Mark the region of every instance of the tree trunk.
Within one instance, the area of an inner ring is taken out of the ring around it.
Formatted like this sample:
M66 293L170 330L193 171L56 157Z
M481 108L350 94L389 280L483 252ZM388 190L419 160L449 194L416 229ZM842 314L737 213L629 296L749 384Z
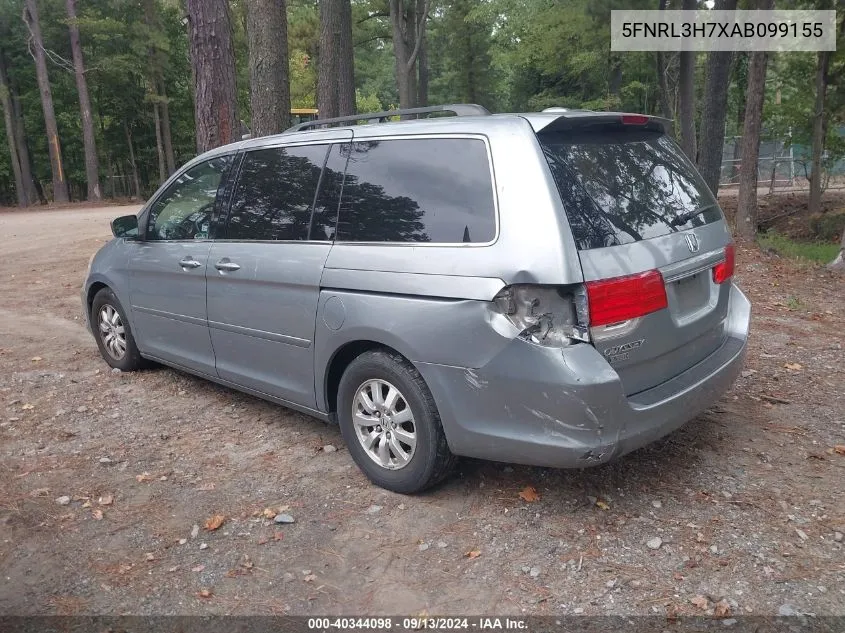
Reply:
M135 155L131 131L128 123L124 122L124 126L129 153L130 165L132 172L132 180L135 199L141 199L140 188L140 182Z
M290 126L290 101L287 32L286 0L248 0L246 4L246 18L249 47L251 129L253 136L257 137L280 133Z
M113 163L112 154L110 150L107 157L108 173L108 189L110 193L108 197L115 198L115 188L114 167Z
M418 79L417 102L419 106L428 106L429 77L429 66L427 45L428 41L425 27L420 32L421 39L417 62L417 75ZM426 2L423 0L417 0L417 25L419 25L427 19L426 10Z
M24 185L28 192L27 197L31 204L38 202L45 204L47 202L39 182L36 181L33 176L33 166L25 130L24 119L20 103L20 96L13 90L11 97L15 135L22 178Z
M736 82L739 100L735 121L737 132L737 136L741 136L745 118L746 108L748 69L748 53L744 52L738 52L736 56L736 69L737 71ZM731 182L738 178L739 174L739 161L741 153L741 139L736 139L734 143Z
M352 12L350 0L338 0L337 13L338 38L337 43L337 92L338 112L339 116L347 116L357 113L354 71L354 57L352 33Z
M166 54L156 38L151 36L148 48L149 64L148 80L150 85L151 99L154 104L154 115L157 121L156 126L157 149L160 153L159 160L164 160L165 170L162 172L160 163L160 176L162 181L175 171L175 160L173 151L168 99L164 77L164 68L166 61ZM162 26L158 14L155 0L142 0L144 12L144 21L151 34L157 34L162 32Z
M740 177L737 205L736 226L737 233L746 240L756 239L757 229L757 171L762 115L765 92L765 84L768 56L766 51L756 51L751 54L748 72L745 115L742 138ZM774 0L759 0L758 9L767 10L772 8Z
M698 167L706 183L715 196L718 191L721 172L722 155L723 151L732 59L732 52L715 51L708 54L707 71L704 93L704 101L700 133L700 142L698 152ZM715 10L736 10L737 0L724 0L716 4Z
M812 145L812 163L809 186L809 197L808 214L819 213L821 209L822 187L822 156L824 151L827 129L828 116L825 110L825 105L830 57L830 51L821 51L817 53L818 59L815 86L815 102L813 118Z
M82 52L76 10L76 0L66 0L66 6L74 70L80 105L86 173L87 189L87 199L91 202L99 202L102 198L99 180L99 168L93 120Z
M415 6L406 11L403 0L390 0L389 4L395 62L395 72L400 103L400 108L414 108L418 102L418 91L416 65L425 30L429 5L429 0L423 0L422 10L418 11ZM418 21L417 17L418 13L421 17Z
M25 0L23 18L31 35L30 49L35 61L37 77L45 123L51 165L53 188L53 198L56 203L65 203L69 201L68 190L62 164L61 149L48 74L45 54L36 4L36 0Z
M338 87L339 50L335 39L339 33L339 16L337 0L320 0L319 4L320 24L317 95L317 106L320 118L331 118L339 116Z
M672 101L670 97L667 74L668 66L666 54L658 51L655 58L661 111L663 118L674 120L674 111L672 107ZM662 11L666 9L667 0L660 0L658 9Z
M695 162L697 156L695 118L695 85L696 53L692 51L682 51L679 55L679 105L680 143L690 161ZM696 9L697 0L683 0L682 8L687 11Z
M160 115L161 132L165 158L168 177L175 172L175 157L173 148L170 117L169 110L169 104L164 80L160 79L158 92L161 99L159 115Z
M11 100L11 95L6 69L6 58L0 49L0 105L3 109L5 127L15 185L16 194L18 206L23 208L29 206L30 202L27 188L23 181L14 120L14 112Z
M238 140L239 125L231 19L227 0L187 0L186 4L188 16L190 52L194 83L195 119L198 153Z
M612 54L609 61L610 63L610 75L608 85L608 91L610 95L619 96L623 77L622 76L622 60L619 54Z
M162 137L160 110L159 103L153 100L153 108L157 155L158 159L159 177L159 185L164 183L168 176L165 154Z

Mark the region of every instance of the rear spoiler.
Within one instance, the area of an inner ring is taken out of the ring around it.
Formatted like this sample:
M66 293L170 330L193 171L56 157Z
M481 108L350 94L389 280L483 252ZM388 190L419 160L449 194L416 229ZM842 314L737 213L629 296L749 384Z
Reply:
M610 125L629 125L665 133L671 133L672 127L672 120L654 116L630 113L581 111L572 111L555 117L540 113L536 115L523 115L529 122L536 133L559 132L590 127Z

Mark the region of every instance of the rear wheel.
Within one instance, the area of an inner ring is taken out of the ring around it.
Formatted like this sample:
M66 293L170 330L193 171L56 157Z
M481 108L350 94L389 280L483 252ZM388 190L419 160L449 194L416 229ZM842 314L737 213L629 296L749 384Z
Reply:
M355 462L373 483L390 490L406 494L418 492L439 482L449 474L456 460L448 448L435 402L423 379L414 367L399 354L382 350L364 353L351 362L340 381L338 393L338 419L344 439Z
M136 345L126 314L116 296L110 288L103 288L96 294L92 303L90 318L91 325L98 347L103 358L111 367L126 371L134 371L144 367L144 361Z

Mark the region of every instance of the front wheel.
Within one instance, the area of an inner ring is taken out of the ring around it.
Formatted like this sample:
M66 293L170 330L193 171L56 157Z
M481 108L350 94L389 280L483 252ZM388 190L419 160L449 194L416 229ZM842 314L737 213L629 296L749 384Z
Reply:
M379 350L363 353L349 364L340 382L338 394L338 419L343 437L355 462L373 483L392 491L407 494L421 491L439 482L449 474L456 460L449 450L435 402L426 384L416 369L399 354Z
M113 291L109 288L103 288L96 294L92 303L90 318L91 327L101 354L105 361L113 368L117 368L123 371L134 371L143 367L144 363L136 344L125 312Z

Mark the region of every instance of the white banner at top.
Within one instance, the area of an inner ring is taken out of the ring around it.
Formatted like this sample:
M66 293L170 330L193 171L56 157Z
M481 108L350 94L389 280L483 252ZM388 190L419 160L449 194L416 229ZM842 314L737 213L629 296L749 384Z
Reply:
M664 51L836 51L836 10L773 10L769 11L673 10L612 10L611 15L611 51Z

